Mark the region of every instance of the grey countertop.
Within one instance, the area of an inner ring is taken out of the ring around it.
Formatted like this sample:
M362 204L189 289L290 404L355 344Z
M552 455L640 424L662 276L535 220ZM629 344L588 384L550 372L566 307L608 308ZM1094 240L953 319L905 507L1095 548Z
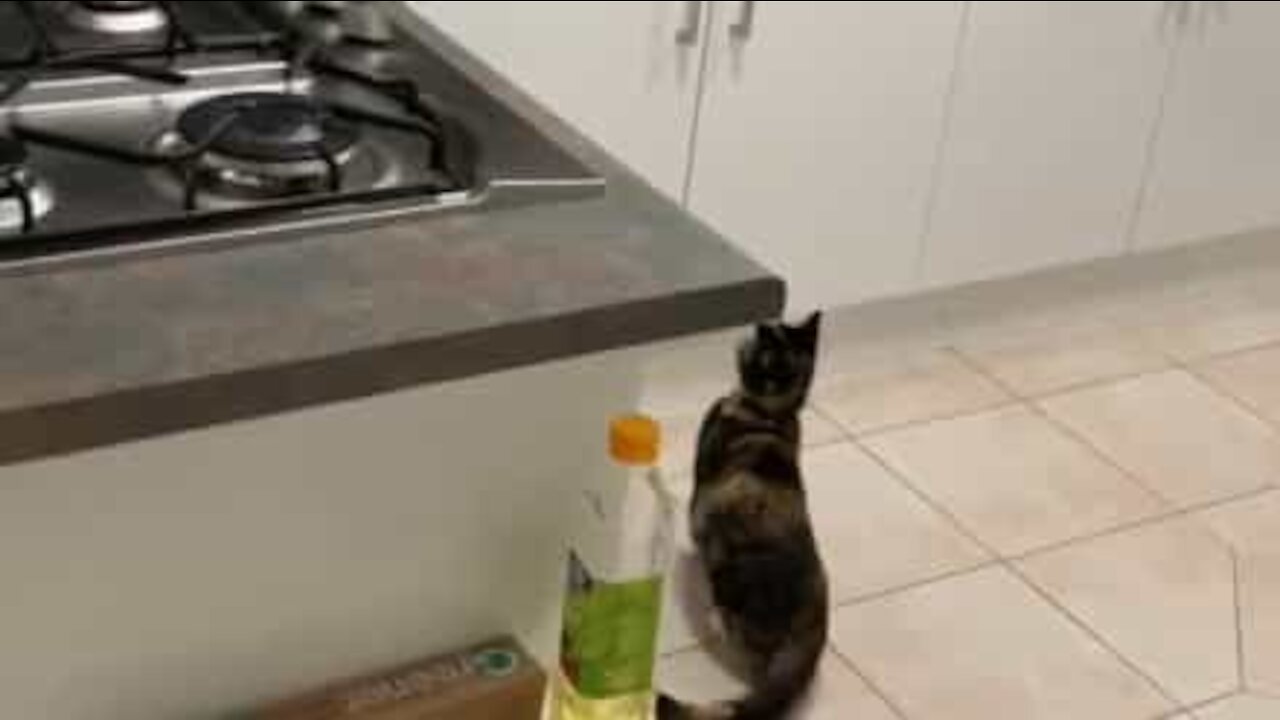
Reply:
M781 312L783 284L461 51L421 25L422 39L607 178L608 192L600 199L468 215L437 215L366 229L29 274L0 276L0 462L8 463L601 351L752 322Z

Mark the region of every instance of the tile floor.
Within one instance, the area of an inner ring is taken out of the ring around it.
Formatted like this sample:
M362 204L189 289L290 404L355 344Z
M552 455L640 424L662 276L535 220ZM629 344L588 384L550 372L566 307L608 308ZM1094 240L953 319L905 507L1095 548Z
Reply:
M1189 283L1109 306L1085 302L1078 314L1040 306L1046 320L1002 318L896 338L882 348L841 335L837 316L806 422L805 473L836 603L830 650L814 693L796 717L811 720L1275 720L1280 717L1280 296L1253 271L1244 280ZM667 468L687 494L694 435L704 403L729 382L731 336L721 335L667 356L666 370L679 366L679 382L654 395L653 411L665 420L670 436ZM688 621L686 580L673 582L664 637L663 686L691 698L724 698L742 690L699 646L698 623Z

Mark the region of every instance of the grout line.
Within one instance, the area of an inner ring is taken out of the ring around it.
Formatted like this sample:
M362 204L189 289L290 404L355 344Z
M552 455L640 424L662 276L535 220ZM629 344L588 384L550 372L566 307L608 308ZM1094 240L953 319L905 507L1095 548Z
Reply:
M1237 655L1238 685L1241 692L1248 691L1248 682L1246 641L1244 629L1244 609L1242 583L1242 574L1240 557L1235 547L1230 548L1233 565L1233 581Z
M1067 539L1017 554L1010 555L1004 558L1012 562L1021 562L1070 548L1077 545L1089 543L1125 534L1157 525L1173 522L1180 519L1184 519L1228 505L1249 501L1276 491L1272 488L1262 488L1245 491L1235 495L1186 506L1169 506L1166 511L1101 530ZM1216 533L1210 532L1214 539L1230 549L1231 545Z
M1143 670L1137 663L1131 660L1098 631L1063 603L1058 601L1051 593L1039 587L1036 583L1013 564L1005 562L1005 566L1023 585L1064 616L1132 672L1147 683L1161 696L1176 708L1185 707L1174 693L1167 688L1152 675Z
M828 641L828 650L845 667L857 676L870 690L876 696L887 706L892 714L900 720L908 720L908 716L899 703L893 698L877 683L867 674L860 669L856 663L833 643Z
M1179 367L1196 381L1205 386L1216 395L1242 410L1264 426L1272 436L1280 440L1280 426L1269 420L1255 404L1247 400L1228 388L1224 387L1208 375L1203 373L1197 365L1184 364Z
M833 607L837 610L847 609L889 598L898 595L907 593L937 584L992 569L998 566L999 562L997 558L993 557L978 564L944 572L904 584L856 596L849 599L834 602Z
M1087 380L1076 381L1052 388L1030 392L1022 391L1003 381L993 372L985 368L981 360L957 345L954 351L964 359L971 369L979 366L983 375L994 381L999 381L1004 389L1016 398L1028 402L1037 402L1063 396L1102 388L1133 381L1152 375L1157 375L1175 369L1175 360L1164 353L1148 347L1152 352L1160 357L1162 365L1126 372L1113 373Z
M1016 397L1003 397L990 403L948 413L944 413L909 421L905 421L859 430L847 427L844 423L837 421L837 426L842 429L850 440L870 439L900 431L978 416L1011 408L1019 405L1021 401Z
M1168 507L1175 509L1183 507L1183 505L1146 481L1146 480L1096 444L1093 440L1066 422L1055 416L1039 403L1029 403L1031 410L1058 431L1078 444L1121 475L1131 483Z
M1234 692L1221 695L1189 705L1181 712L1192 714L1194 718L1194 713L1208 708L1228 700L1247 694L1247 693ZM1177 717L1176 712L1173 717Z
M1177 507L1178 504L1148 483L1100 448L1088 438L1071 426L1055 417L1042 405L1042 401L1023 398L1024 407L1083 448L1137 487L1143 490L1156 500L1169 507ZM974 362L957 351L957 356L965 363L970 370L983 376L1012 392L1000 378L988 372L986 368L979 363ZM1099 386L1118 384L1114 382L1099 383ZM1143 377L1151 373L1144 373L1134 377Z
M1275 492L1275 488L1255 488L1232 496L1218 498L1182 507L1174 506L1167 507L1166 511L1104 529L1055 542L1023 552L1004 557L1011 562L1022 562L1063 550L1081 544L1089 543L1134 532L1138 530L1188 518L1238 502L1243 502ZM1230 549L1230 544L1210 530L1214 539Z
M998 561L1002 558L997 551L971 530L949 509L924 492L894 466L867 444L855 440L859 448L870 457L873 461L920 501L937 514L990 558Z
M806 410L821 420L835 428L843 440L847 435L844 428L839 421L823 408L819 404L814 397L817 393L815 388L811 387L808 401L805 408L801 410L801 418Z
M1270 351L1280 350L1280 339L1275 339L1244 347L1212 352L1193 358L1183 359L1174 357L1175 361L1200 365L1237 358L1241 356Z
M840 436L832 439L819 442L806 443L802 444L801 450L818 450L848 443L848 438L841 432Z
M1068 387L1038 393L1021 395L1022 399L1035 404L1052 401L1063 397L1130 383L1153 376L1173 373L1182 369L1177 360L1161 353L1165 363L1161 367L1090 381L1083 381Z

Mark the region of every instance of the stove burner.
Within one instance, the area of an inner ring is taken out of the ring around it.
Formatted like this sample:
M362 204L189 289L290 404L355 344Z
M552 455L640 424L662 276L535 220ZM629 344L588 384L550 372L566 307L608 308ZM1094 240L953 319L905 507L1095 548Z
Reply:
M194 148L203 149L194 160L200 184L221 192L257 198L279 197L340 189L341 169L353 157L359 136L356 126L338 117L310 98L282 93L242 93L216 97L191 106L179 116L175 132L161 139L161 151L171 152Z
M243 160L266 162L286 162L337 157L349 151L359 139L355 126L339 118L309 97L280 93L240 93L220 96L197 104L183 112L177 123L178 133L188 142L195 145L211 142L208 149L216 153Z
M71 0L62 4L61 11L68 24L85 31L116 35L151 33L165 30L169 23L169 17L160 3L150 0Z

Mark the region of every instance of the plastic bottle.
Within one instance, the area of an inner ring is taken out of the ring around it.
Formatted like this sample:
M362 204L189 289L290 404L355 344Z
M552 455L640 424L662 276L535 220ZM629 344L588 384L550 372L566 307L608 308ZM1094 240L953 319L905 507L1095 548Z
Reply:
M639 416L618 417L610 427L610 452L615 473L587 487L575 501L572 540L569 554L560 666L554 696L552 717L556 720L645 720L652 715L654 698L653 687L664 580L673 552L676 503L657 466L660 449L660 431L654 420Z

